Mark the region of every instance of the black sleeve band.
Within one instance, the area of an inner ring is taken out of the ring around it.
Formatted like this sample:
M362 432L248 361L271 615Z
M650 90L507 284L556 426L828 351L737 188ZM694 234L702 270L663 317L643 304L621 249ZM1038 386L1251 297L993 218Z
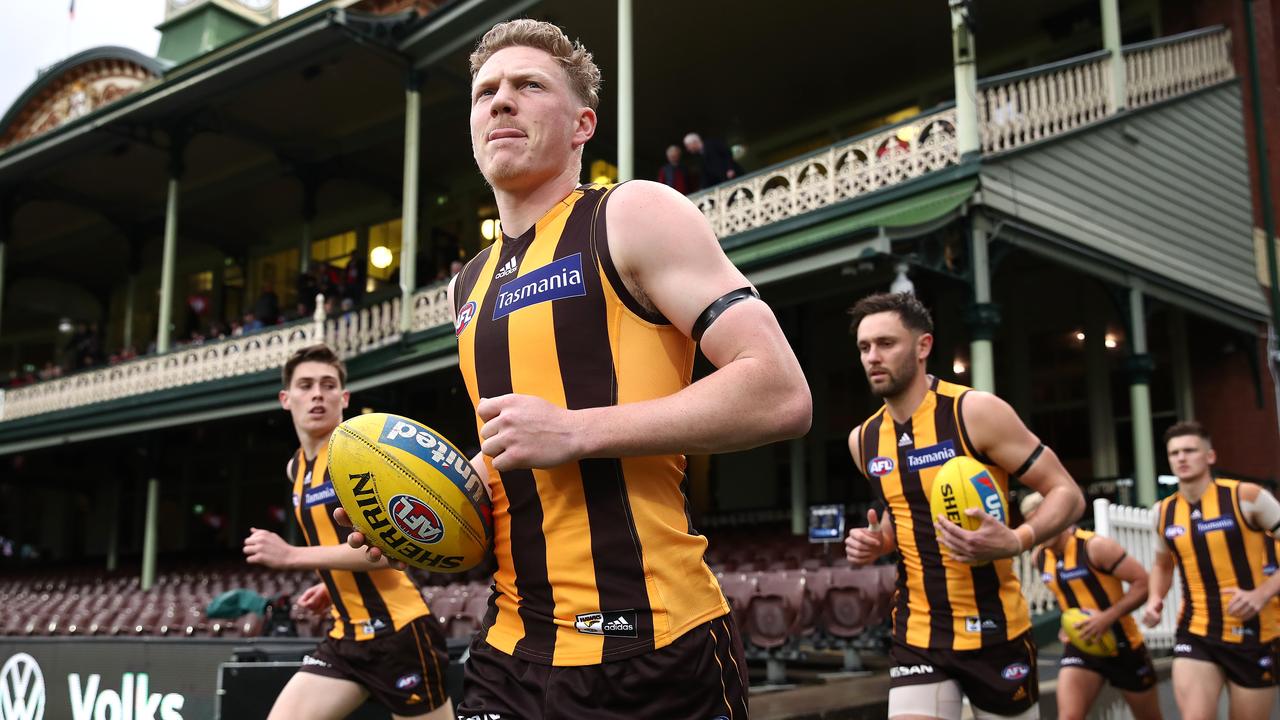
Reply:
M1122 552L1122 555L1115 561L1111 567L1104 570L1105 574L1114 574L1115 569L1127 558L1127 552Z
M696 342L700 342L701 338L707 329L731 306L740 301L751 298L758 298L759 294L753 287L747 286L729 292L709 304L699 316L693 325L691 338Z
M1015 479L1020 479L1025 473L1029 471L1042 454L1046 447L1043 443L1040 443L1021 466L1010 475Z

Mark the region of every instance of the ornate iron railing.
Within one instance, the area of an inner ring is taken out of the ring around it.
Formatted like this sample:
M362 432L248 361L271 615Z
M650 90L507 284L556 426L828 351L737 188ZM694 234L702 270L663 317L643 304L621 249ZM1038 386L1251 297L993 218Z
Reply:
M689 197L709 219L717 235L722 238L760 227L906 181L957 163L959 159L956 145L954 108L949 108L861 136L693 195Z
M230 377L279 368L294 350L321 341L329 343L345 359L400 340L400 298L396 298L326 319L321 309L312 320L300 320L244 335L182 347L163 354L149 356L8 390L0 396L0 419L5 421ZM412 331L422 330L449 322L450 313L445 304L446 284L441 283L418 290L413 297ZM317 306L323 308L322 298Z

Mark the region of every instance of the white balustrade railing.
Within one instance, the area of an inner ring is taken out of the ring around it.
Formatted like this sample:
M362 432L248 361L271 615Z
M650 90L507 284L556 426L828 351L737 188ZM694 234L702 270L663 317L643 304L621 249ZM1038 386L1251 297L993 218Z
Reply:
M958 163L955 109L949 108L839 143L825 149L692 195L691 199L708 218L718 237L725 238L902 183ZM401 300L395 299L315 324L304 321L237 338L231 338L0 392L0 422L276 367L300 344L325 339L345 358L383 346L399 338ZM1104 52L983 81L977 100L983 153L1002 152L1082 127L1117 112L1110 102L1110 55ZM1126 47L1127 107L1136 108L1233 78L1228 31L1216 27ZM451 322L444 283L417 291L411 300L409 327L416 332Z
M1125 549L1129 556L1134 557L1149 571L1153 566L1159 541L1153 529L1154 520L1151 509L1110 504L1105 498L1094 501L1095 528L1098 534L1113 538ZM1175 566L1173 582L1165 599L1160 623L1154 628L1145 627L1140 622L1141 608L1134 611L1133 616L1138 621L1147 646L1154 648L1169 648L1173 646L1177 623L1177 614L1182 602L1181 578Z
M909 180L958 163L955 127L955 112L953 108L918 117L911 121L839 143L828 148L692 195L691 199L708 218L717 235L722 238L764 226Z
M1080 128L1118 112L1111 99L1111 56L1105 50L1081 57L981 81L977 101L983 153L1002 152ZM1129 46L1123 49L1126 81L1126 108L1133 109L1192 92L1235 77L1230 51L1230 32L1223 28L1209 28Z
M219 379L280 368L292 352L302 347L322 341L331 345L341 357L348 358L399 341L401 298L397 298L326 319L320 310L314 320L301 320L245 335L185 347L160 355L153 355L9 390L0 395L0 422ZM450 313L445 300L445 283L418 290L413 297L412 330L424 330L449 321Z
M1124 52L1125 57L1127 104L1131 108L1136 108L1190 92L1233 78L1235 74L1231 56L1229 31L1224 29L1194 31L1127 47Z
M984 153L1001 152L1063 133L1097 121L1114 111L1109 106L1109 80L1110 56L1103 52L1039 69L993 78L981 84L977 99L981 146Z

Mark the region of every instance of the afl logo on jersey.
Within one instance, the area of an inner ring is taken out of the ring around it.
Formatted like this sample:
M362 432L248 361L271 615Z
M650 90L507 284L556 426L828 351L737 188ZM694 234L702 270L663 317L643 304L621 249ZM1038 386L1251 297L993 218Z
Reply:
M432 509L419 499L409 495L402 494L393 497L388 505L391 520L406 536L423 544L433 544L442 539L444 532L440 519Z
M475 316L477 311L477 304L473 301L468 301L459 311L455 319L455 335L460 336Z
M1183 526L1174 524L1176 525L1170 525L1164 529L1164 533L1165 537L1171 540L1185 534L1186 530Z
M894 460L885 456L878 456L871 459L867 464L868 473L876 477L882 477L893 472L895 468Z

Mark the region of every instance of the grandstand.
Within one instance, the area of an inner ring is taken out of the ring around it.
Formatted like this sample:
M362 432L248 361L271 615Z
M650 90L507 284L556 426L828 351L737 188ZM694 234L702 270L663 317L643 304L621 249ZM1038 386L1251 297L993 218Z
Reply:
M740 2L579 3L578 0L321 0L280 18L274 2L152 0L167 5L154 55L110 46L79 52L47 70L8 109L0 109L0 663L21 653L43 667L53 718L72 691L70 676L149 673L156 692L182 693L187 717L213 717L219 667L238 647L311 644L270 637L267 617L208 618L207 603L226 589L294 596L314 581L307 573L268 573L244 564L237 551L250 526L296 538L282 468L296 444L276 397L279 364L296 348L323 339L351 368L351 410L403 413L476 450L474 416L457 368L444 290L452 261L472 256L494 240L496 211L462 140L469 81L465 55L494 20L526 14L562 24L594 51L605 75L598 135L587 148L585 181L654 177L666 147L691 130L725 138L745 168L743 176L691 193L732 258L777 310L814 396L814 428L803 440L689 462L688 493L693 524L710 539L707 557L746 633L752 682L763 695L799 693L868 671L882 681L891 565L852 570L838 546L805 539L808 506L843 506L851 525L863 519L870 494L848 457L847 432L876 406L858 367L845 311L861 295L909 286L934 309L938 330L931 372L947 380L998 390L1094 494L1121 506L1147 506L1163 462L1152 443L1177 418L1199 417L1215 430L1220 468L1271 485L1280 472L1255 131L1248 82L1256 70L1273 104L1280 11L1259 0L1260 65L1251 65L1238 1L798 3L746 12ZM456 644L473 636L488 600L485 573L417 578L432 610ZM1021 576L1040 626L1052 627L1053 605L1023 558ZM876 689L852 699L847 685L816 703L832 712L842 703L884 703ZM324 633L326 620L292 610L299 636ZM976 39L976 70L950 53L954 41ZM634 57L618 57L620 23L634 38ZM619 94L634 86L632 117L618 117ZM973 5L977 22L953 27L952 14ZM1276 112L1266 115L1266 139L1280 147ZM1119 516L1136 552L1147 539Z

